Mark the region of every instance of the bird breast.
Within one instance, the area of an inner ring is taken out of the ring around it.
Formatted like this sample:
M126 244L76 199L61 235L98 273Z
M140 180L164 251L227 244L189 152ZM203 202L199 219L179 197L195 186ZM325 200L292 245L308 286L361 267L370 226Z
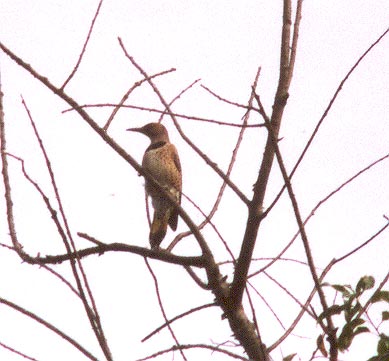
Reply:
M174 161L174 153L176 151L173 145L168 143L160 147L153 149L147 150L143 158L142 166L163 186L173 193L180 192L181 188L181 174ZM159 197L159 192L149 184L146 179L146 192L152 197Z

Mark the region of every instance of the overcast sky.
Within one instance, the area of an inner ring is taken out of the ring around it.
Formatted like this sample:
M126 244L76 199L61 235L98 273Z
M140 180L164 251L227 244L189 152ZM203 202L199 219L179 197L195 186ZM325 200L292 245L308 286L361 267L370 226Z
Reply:
M282 1L195 1L105 0L80 67L65 90L81 104L117 103L131 85L143 78L125 57L117 39L121 38L128 52L150 75L173 67L177 70L155 81L168 101L196 79L201 80L173 106L175 112L239 124L244 111L218 101L201 88L201 83L227 99L246 105L257 69L261 67L258 91L269 115L277 83L282 10ZM105 242L122 242L148 247L148 230L144 206L143 180L73 112L61 113L70 108L1 52L0 64L9 152L24 159L29 173L52 196L47 172L20 99L21 94L28 105L50 155L73 235L83 231ZM343 77L362 54L389 25L389 2L385 0L305 0L295 72L280 134L280 144L287 168L291 170ZM293 180L294 189L304 218L331 191L370 163L388 153L389 125L389 39L388 35L363 61L345 85ZM155 294L153 281L141 257L128 254L109 254L90 257L84 262L115 360L133 360L174 344L167 330L143 345L140 340L163 322ZM0 36L3 43L57 86L63 84L77 61L98 3L90 0L49 1L1 0L0 5ZM332 258L341 256L365 241L385 224L383 214L389 215L388 163L387 159L359 178L319 209L307 228L317 266L322 270ZM24 264L10 251L0 247L0 295L37 313L71 335L98 357L102 357L80 303L56 278L43 270ZM17 231L25 250L34 254L57 254L65 251L38 196L22 176L19 163L10 160ZM0 305L0 341L40 360L84 360L80 353L24 317ZM171 121L166 116L164 122L180 154L184 178L184 192L206 211L210 210L221 182L180 138ZM201 291L180 267L151 262L158 276L168 316L172 317L193 307L213 301L212 294ZM387 231L365 249L333 269L326 282L355 284L362 275L373 274L378 282L388 273L389 235ZM181 118L180 124L193 141L225 170L237 136L237 130ZM255 257L274 257L289 241L297 230L288 199L283 198L262 226ZM224 342L231 333L219 310L215 309L202 312L176 324L175 330L181 342ZM232 178L249 198L262 155L266 132L261 128L247 131ZM107 133L139 161L149 141L140 135L127 133L124 129L160 119L157 113L122 108ZM237 257L247 214L236 196L229 190L214 220ZM312 281L306 267L280 261L270 272L303 302L312 287ZM320 329L308 318L289 340L272 354L275 361L295 351L306 361L310 356ZM295 303L264 277L258 279L257 287L287 328L298 310ZM282 333L282 329L261 300L257 298L258 319L264 342L270 346ZM374 354L376 338L367 334L359 339L351 352L342 356L342 360L364 360ZM145 84L131 95L128 104L162 109L155 95ZM275 163L265 205L270 204L283 184ZM204 231L220 262L228 256L211 230ZM87 110L102 127L113 108L95 108ZM176 248L179 254L198 254L198 246L189 238ZM4 204L1 200L0 241L9 245ZM301 242L297 241L286 257L305 261ZM185 200L183 206L195 220L201 220L201 215ZM0 347L0 359L17 360L22 359ZM190 360L212 357L204 352L188 353ZM68 264L56 269L71 279ZM259 116L252 114L250 123L262 122ZM77 240L80 247L91 246L86 241ZM224 360L223 356L214 354L211 359ZM178 231L187 230L181 221ZM175 236L169 231L166 243ZM252 265L253 272L264 264Z

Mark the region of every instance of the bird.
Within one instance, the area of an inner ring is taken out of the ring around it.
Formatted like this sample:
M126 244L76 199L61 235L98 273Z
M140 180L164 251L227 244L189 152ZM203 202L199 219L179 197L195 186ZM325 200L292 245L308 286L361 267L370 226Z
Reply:
M136 132L146 135L150 140L150 144L144 154L142 162L142 167L169 193L178 204L181 204L182 184L182 173L180 159L176 147L170 142L168 133L165 127L159 123L148 123L142 127L136 128L130 128L126 130ZM158 249L166 234L168 225L174 232L177 228L178 220L178 212L176 207L170 202L166 198L161 192L146 179L145 184L146 194L151 197L154 210L153 218L150 229L149 238L150 244L152 249Z

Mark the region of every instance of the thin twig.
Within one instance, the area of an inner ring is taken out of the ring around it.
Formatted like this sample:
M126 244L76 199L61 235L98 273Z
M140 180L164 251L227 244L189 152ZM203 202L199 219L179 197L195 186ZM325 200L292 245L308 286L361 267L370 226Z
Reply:
M306 311L310 316L314 317L314 315L309 311L308 307L307 307L300 302L289 290L273 277L267 272L265 270L264 274L281 289L291 298L299 305L301 309L305 309L305 313Z
M1 342L0 341L0 346L17 355L23 357L21 358L27 359L33 361L38 361L38 360L23 353L19 351L14 348L7 345Z
M335 263L341 262L342 261L355 253L363 248L372 241L379 235L385 231L389 226L389 222L388 222L374 234L367 240L357 247L341 257L335 259L334 262Z
M166 314L162 301L159 289L158 281L155 274L152 269L147 258L143 258L149 271L152 277L154 282L155 290L157 297L159 306L166 324L173 339L180 351L181 355L185 361L187 361L187 360L183 351L180 347L180 344L171 326Z
M270 311L273 315L274 317L281 326L284 330L285 328L285 327L280 319L277 314L269 303L261 293L253 286L251 282L248 281L247 283L254 291L257 295L262 301Z
M91 24L88 33L87 37L85 41L77 62L74 68L69 76L61 87L62 91L63 90L72 78L78 69L79 66L81 62L90 38L95 22L100 11L100 10L103 0L101 0L98 6Z
M195 282L199 287L205 290L210 290L210 288L208 284L201 280L201 278L192 270L190 266L184 266L185 269L189 275Z
M206 86L202 84L201 83L201 87L211 94L213 96L219 100L228 104L232 105L236 107L245 109L248 112L252 110L258 112L259 110L259 109L252 106L252 104L246 105L231 101L217 94Z
M325 311L328 311L328 306L324 292L319 281L311 249L307 235L296 198L294 194L292 186L281 154L278 146L277 139L274 134L270 123L268 123L268 129L271 140L272 140L275 153L280 170L287 189L289 198L291 202L303 244L309 267L311 275L318 293L323 310L323 312L327 314L326 318L327 322L327 328L325 331L328 336L328 340L330 344L331 356L331 360L335 360L337 352L337 342L336 329L333 323L331 315Z
M338 96L346 82L362 61L376 45L378 45L383 38L389 33L389 28L380 35L376 41L371 44L367 50L361 55L344 77L339 84L335 92L322 115L317 124L308 141L291 172L288 178L292 179L292 178L307 152L318 132L320 128L330 111ZM278 201L285 189L285 185L284 185L274 200L263 215L266 216Z
M380 163L385 160L389 158L389 154L386 154L368 165L356 173L345 181L316 204L316 206L311 210L309 215L304 221L304 227L308 223L310 219L314 216L319 208L323 205L331 198L335 195L339 193L341 190L359 177L364 173ZM271 266L287 251L297 238L300 233L299 229L296 233L284 248L279 253L276 257L272 258L271 262L264 266L259 270L253 273L248 277L252 277L262 272Z
M166 110L161 110L159 109L136 105L127 104L105 103L97 104L87 104L79 105L79 108L96 108L111 107L116 108L120 106L122 108L127 108L140 110L150 112L162 114L167 114ZM222 121L190 115L182 114L173 112L168 115L189 120L211 123L212 124L230 127L242 128L243 127L241 123L234 123ZM244 127L249 129L256 128L260 128L266 126L263 124L248 124ZM76 111L76 108L70 108L62 111L62 113L68 113L66 112ZM147 81L147 79L144 80Z
M137 361L144 361L152 359L157 357L166 353L174 352L178 350L191 349L195 348L208 349L214 351L212 352L217 352L222 353L229 356L230 357L241 360L246 361L250 361L250 360L246 358L215 346L213 346L205 344L189 344L187 345L180 345L180 347L174 346L168 349L162 350L155 353L144 358L136 360Z
M245 290L250 307L253 320L253 323L257 334L260 335L259 327L256 315L254 304L249 290L247 286ZM249 285L253 288L254 288L254 286L248 282Z
M133 84L133 85L123 96L120 102L117 104L112 112L103 128L106 132L116 114L124 104L124 103L128 98L131 93L138 87L145 82L149 80L145 78L141 80ZM158 73L151 76L150 77L151 79L162 75L168 74L168 73L176 71L175 67L170 69L165 71L163 71Z
M209 303L191 309L174 317L167 322L157 328L141 340L141 342L145 342L146 341L159 332L169 324L170 324L184 317L196 312L207 308L216 306L216 304L214 303Z
M227 169L226 175L229 179L230 177L237 157L238 151L242 142L244 133L246 129L250 115L250 110L247 110L243 118L242 128L241 128L234 148L231 155L230 162ZM211 210L206 218L199 227L200 229L204 227L211 220L215 214L222 199L227 184L224 180L216 198L216 200ZM261 68L259 67L256 74L253 85L253 88L256 89L258 81L260 74ZM223 239L223 242L231 257L234 263L236 262L235 258L232 252L225 241ZM254 100L254 96L251 91L248 104L250 108Z
M89 360L99 360L89 352L78 343L74 339L70 337L50 323L33 313L18 305L4 298L0 297L0 303L1 303L27 316L41 324L52 331L71 344L86 356Z
M302 307L298 314L295 318L291 325L289 327L280 338L269 347L269 352L270 352L280 345L293 331L300 321L302 317L308 310L309 305L311 305L312 300L317 291L316 287L314 286L304 305L302 305ZM322 282L325 276L329 271L331 268L333 264L331 262L323 271L319 278L320 283ZM318 319L316 315L315 318L318 322ZM313 312L310 313L313 314Z
M61 216L65 226L67 237L63 238L64 244L68 253L70 253L72 249L76 257L70 259L70 263L80 296L90 323L98 341L104 353L108 360L112 360L112 356L106 339L104 334L96 304L80 259L77 256L77 251L70 229L59 192L50 160L44 145L26 102L22 96L22 103L27 113L36 138L46 163L46 168L47 168L58 205ZM82 282L78 273L77 267L78 265L82 278ZM90 307L87 296L91 303ZM87 295L85 294L84 285L86 290Z
M190 85L185 88L170 101L168 105L169 105L169 109L173 104L174 102L181 98L181 96L189 90L196 84L200 81L200 79L196 79L198 80L193 81ZM158 118L158 122L161 122L164 116L164 115L168 114L167 110L165 109L166 110L162 113L161 114L159 120Z
M234 261L234 257L232 252L227 243L216 226L213 222L209 220L208 224L212 227L216 234L223 244L226 250L230 255ZM171 252L173 248L177 245L180 240L192 234L192 232L190 231L186 231L181 233L176 236L169 246L168 245L167 251ZM207 216L203 210L190 198L186 195L187 194L182 193L182 196L190 202L201 214L207 220ZM202 226L204 222L204 220L198 227L199 230L203 228Z
M327 116L333 104L337 98L344 85L348 79L361 62L376 45L389 33L389 28L384 31L384 33L379 36L377 40L373 42L357 61L351 68L347 73L340 83L329 103L318 123L315 128L304 149L292 171L290 177L292 177L305 155L312 143L320 127Z
M314 295L316 292L316 287L314 287L305 304L300 307L302 307L300 312L286 332L272 345L269 347L269 351L273 350L281 344L289 335L297 325L301 318L305 312L309 313L318 323L319 319L318 316L312 312L309 311L308 308ZM324 278L327 274L338 261L337 259L333 259L327 266L323 271L319 278L319 282L322 283ZM355 317L359 318L363 314L371 303L372 298L370 298L358 313L358 316ZM383 280L377 289L376 292L381 289L385 285L389 278L389 272ZM374 236L369 239L370 240L375 237L385 229L381 229L377 232L376 232ZM325 332L325 328L322 324L323 331ZM385 228L389 225L387 225L383 228Z

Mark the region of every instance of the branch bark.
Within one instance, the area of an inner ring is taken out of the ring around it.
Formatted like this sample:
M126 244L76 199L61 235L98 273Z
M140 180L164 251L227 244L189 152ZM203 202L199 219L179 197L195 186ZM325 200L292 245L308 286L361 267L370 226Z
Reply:
M254 188L253 196L248 207L249 214L247 220L246 227L231 289L231 293L232 301L236 307L240 307L246 283L248 273L257 237L260 224L263 217L263 203L272 166L275 154L275 151L271 133L272 133L277 140L278 137L281 121L288 97L288 92L292 77L294 63L296 55L298 32L302 10L301 1L298 2L292 47L292 51L290 48L291 28L291 0L284 0L283 19L279 79L278 86L273 106L273 111L270 121L271 131L269 131L262 161Z

